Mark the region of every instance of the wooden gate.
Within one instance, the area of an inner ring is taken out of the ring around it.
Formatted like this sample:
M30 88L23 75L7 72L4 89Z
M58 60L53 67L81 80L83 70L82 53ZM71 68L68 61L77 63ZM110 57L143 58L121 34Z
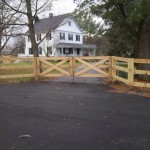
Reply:
M59 77L65 76L84 77L107 77L109 74L109 62L110 57L108 56L99 56L95 57L40 57L38 58L39 74L40 76L49 77Z
M74 61L73 64L74 76L79 77L106 77L110 74L108 74L109 70L109 58L111 57L107 56L99 56L95 57L74 57L73 60Z
M71 74L71 68L70 64L71 64L70 62L71 58L67 57L39 57L38 59L39 73L37 73L41 76L48 77L55 77L70 76Z

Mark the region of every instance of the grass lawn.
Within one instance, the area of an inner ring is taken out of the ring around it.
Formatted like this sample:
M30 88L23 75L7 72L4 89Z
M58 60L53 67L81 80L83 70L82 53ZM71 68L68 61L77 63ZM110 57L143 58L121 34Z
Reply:
M33 66L33 63L29 61L30 62L22 61L24 62L14 63L6 64L0 63L0 75L10 75L25 74L31 74L33 73L33 69L31 68ZM6 79L0 78L0 82L5 83L12 83L23 82L27 82L33 80L33 78L31 77L28 77L24 78L10 78ZM27 67L31 67L30 68L28 68ZM25 67L27 68L23 68L24 67Z
M18 62L20 63L16 63L6 64L0 63L0 75L5 75L20 74L29 74L33 73L33 68L32 70L31 66L32 68L33 64L32 62ZM22 67L26 67L26 68L24 68ZM29 67L31 68L27 68L28 67ZM16 66L16 70L15 68Z
M33 62L29 61L23 61L18 63L14 63L6 64L0 63L0 76L3 75L1 76L7 75L11 75L28 74L32 74L33 72ZM15 78L10 78L4 79L0 77L0 82L3 83L13 83L24 82L33 81L34 79L33 77L29 77ZM69 72L68 70L69 66L69 62L67 62L62 65L58 67L60 67L64 70L68 71ZM48 73L53 74L59 74L62 73L57 70L55 69ZM42 71L43 71L49 68L50 67L44 64L42 64L41 72ZM52 64L56 64L60 62L58 61L51 61ZM40 76L40 80L42 80L45 78L41 77Z

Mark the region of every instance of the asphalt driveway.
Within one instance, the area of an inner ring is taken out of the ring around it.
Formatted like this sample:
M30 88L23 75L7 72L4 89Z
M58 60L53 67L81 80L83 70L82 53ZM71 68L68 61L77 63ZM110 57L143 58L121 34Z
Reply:
M122 94L111 92L111 90L106 84L86 83L78 83L48 82L43 82L41 83L31 83L0 85L0 150L150 150L150 99L134 95L126 94ZM22 135L30 135L26 138L19 137Z

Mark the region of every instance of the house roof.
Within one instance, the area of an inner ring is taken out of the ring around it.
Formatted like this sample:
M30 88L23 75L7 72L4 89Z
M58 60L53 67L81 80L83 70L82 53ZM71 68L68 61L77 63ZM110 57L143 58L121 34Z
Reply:
M57 46L58 47L73 48L77 48L88 49L96 49L96 45L94 44L80 44L66 43L58 43Z
M35 33L42 33L47 32L51 30L55 29L65 20L63 19L69 18L72 16L69 14L62 14L64 15L52 16L48 18L40 19L34 24ZM29 34L29 30L25 33L28 34Z

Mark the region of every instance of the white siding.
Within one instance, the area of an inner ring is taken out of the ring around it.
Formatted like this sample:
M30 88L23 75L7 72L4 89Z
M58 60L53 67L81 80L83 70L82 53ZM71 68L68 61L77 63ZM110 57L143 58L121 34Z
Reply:
M46 39L46 38L41 42L39 46L42 47L42 56L45 56L45 53L47 53L47 47L52 47L53 51L53 55L55 53L56 55L60 55L60 54L59 50L56 50L56 44L61 43L59 42L64 43L70 43L79 44L83 44L83 36L82 32L79 28L78 25L73 21L75 20L70 19L68 20L66 20L57 28L51 33L51 37L52 37L50 41L50 39ZM31 56L33 55L29 55L29 48L31 48L31 43L32 42L28 41L28 37L26 36L25 38L26 42L25 55L27 56ZM65 33L65 40L60 40L60 33ZM69 34L73 34L73 40L69 40L68 37ZM41 33L41 39L43 39L46 35L46 33ZM80 41L76 41L76 35L80 35ZM35 35L37 43L41 41L37 41L37 35ZM70 21L71 25L69 25L69 21Z

